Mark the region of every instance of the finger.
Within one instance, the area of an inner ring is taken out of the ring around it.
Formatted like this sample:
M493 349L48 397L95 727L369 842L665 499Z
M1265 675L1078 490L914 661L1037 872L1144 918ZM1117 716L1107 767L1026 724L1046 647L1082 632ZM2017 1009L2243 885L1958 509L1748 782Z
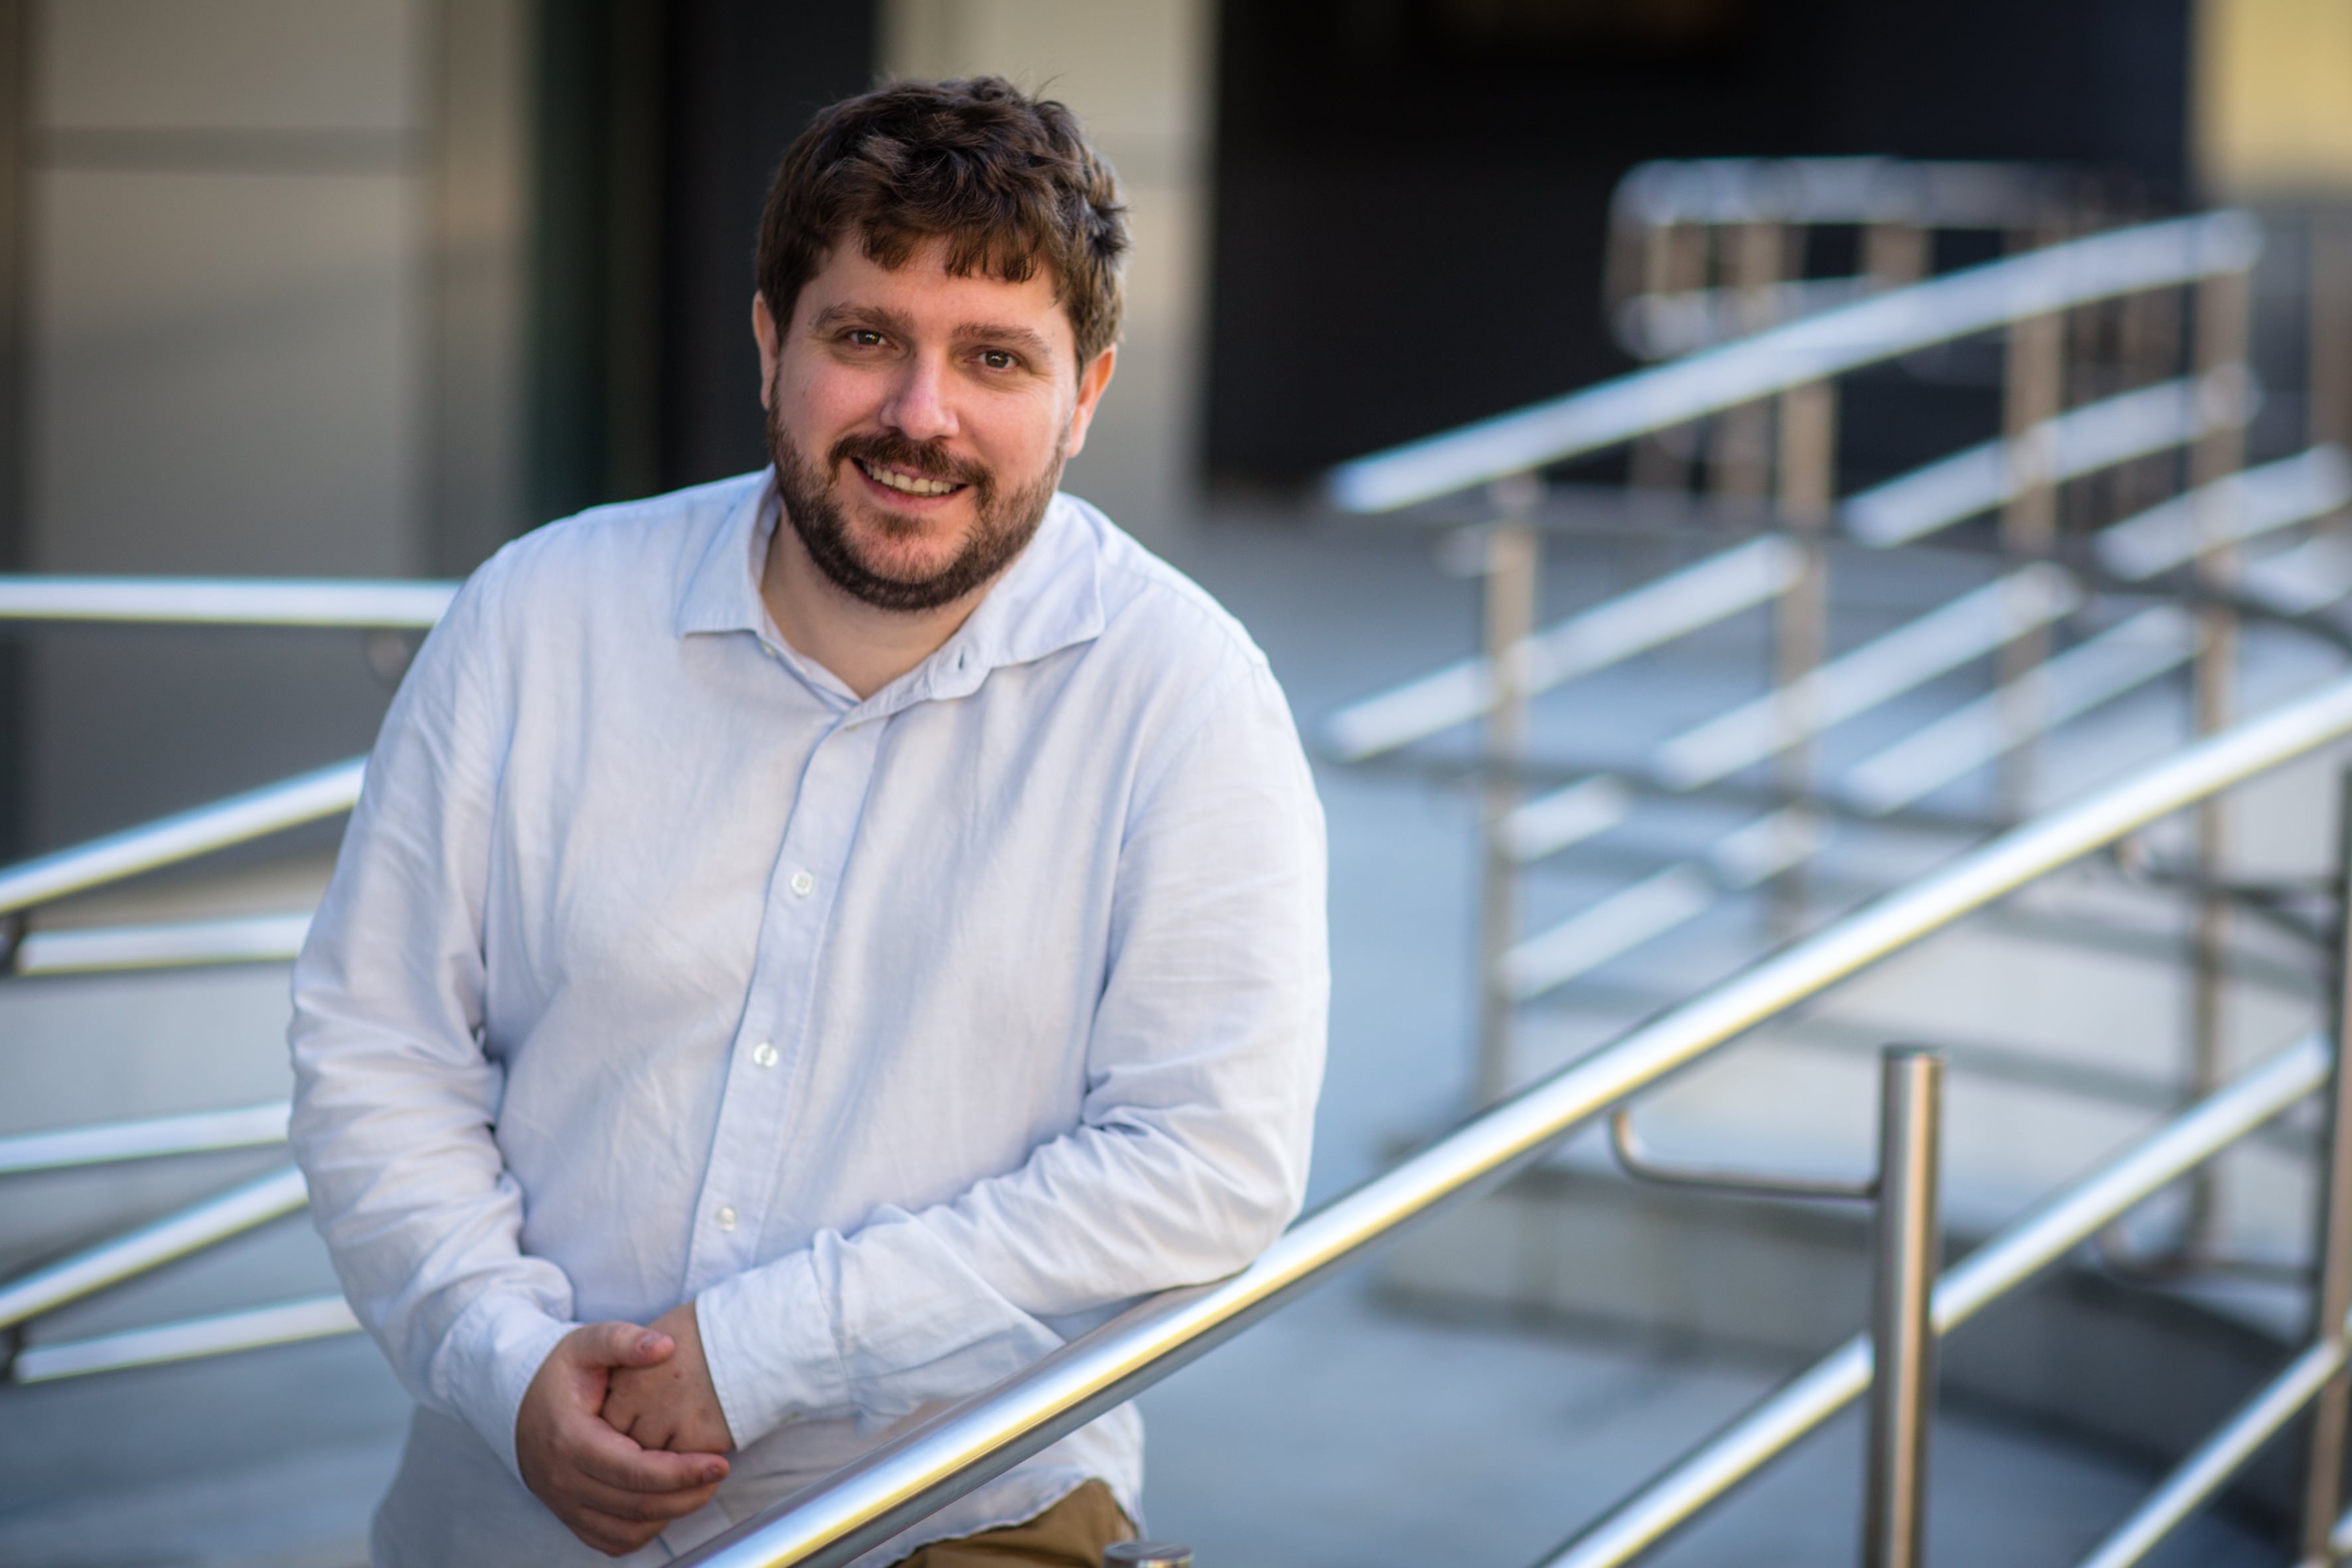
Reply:
M717 1489L715 1484L662 1493L638 1492L613 1487L576 1472L566 1479L561 1494L573 1509L585 1508L617 1521L662 1524L694 1513L710 1501Z
M676 1454L645 1448L598 1419L582 1423L565 1454L574 1468L609 1486L635 1492L663 1493L715 1484L728 1474L728 1461L714 1454Z
M589 1326L580 1337L582 1357L592 1364L607 1367L638 1367L657 1364L674 1353L676 1343L670 1336L625 1321L606 1321Z

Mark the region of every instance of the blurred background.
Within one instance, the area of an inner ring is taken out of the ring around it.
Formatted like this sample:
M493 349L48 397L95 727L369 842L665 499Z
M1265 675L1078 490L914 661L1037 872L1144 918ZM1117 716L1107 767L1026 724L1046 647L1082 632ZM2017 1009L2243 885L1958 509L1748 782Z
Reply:
M2080 0L1918 10L1815 0L1306 0L1267 5L964 0L803 5L527 0L26 0L8 6L0 212L9 418L0 560L26 571L462 575L502 541L555 516L754 468L761 460L748 316L750 235L774 158L814 107L887 76L993 70L1069 100L1123 175L1138 233L1118 393L1069 482L1148 541L1181 532L1214 494L1287 496L1327 464L1597 380L1629 364L1601 304L1612 190L1645 159L1740 154L1865 154L2033 162L2083 171L2137 207L2333 196L2352 182L2340 8L2318 0ZM370 671L329 660L289 668L268 642L187 649L159 671L126 646L32 658L10 680L0 841L32 851L290 768L356 748L372 733ZM227 687L246 694L236 712L197 697Z
M1337 999L1316 1195L1335 1194L1495 1094L1734 970L1791 929L1733 899L1664 949L1600 960L1499 1046L1479 945L1495 922L1475 741L1368 765L1329 727L1363 697L1475 652L1492 633L1492 569L1462 563L1496 498L1347 517L1322 487L1339 462L1571 392L1843 300L2114 228L2231 205L2263 226L2239 353L2252 386L2228 468L2339 450L2352 426L2352 5L2343 0L1980 0L1970 6L1746 0L0 0L0 574L455 580L519 532L582 509L748 470L763 462L749 311L752 228L775 158L817 107L887 78L995 72L1070 103L1122 176L1137 238L1117 385L1066 484L1209 585L1266 646L1310 742L1332 820ZM1780 1274L1784 1328L1721 1332L1673 1280L1625 1298L1576 1289L1577 1253L1490 1209L1154 1392L1153 1523L1221 1564L1528 1562L1862 1317L1862 1297L1818 1311ZM0 1561L30 1564L356 1563L404 1408L365 1342L345 1335L95 1377L0 1384ZM418 633L47 622L0 620L0 868L363 752ZM283 958L121 973L32 973L30 936L301 913L323 882L341 818L329 815L196 862L42 905L0 985L0 1137L273 1103L285 1094ZM1901 1025L2015 1042L1990 1007L2029 990L2080 1027L2143 1008L2164 1042L2109 1052L2096 1105L2021 1113L2015 1084L1954 1110L1975 1152L1952 1202L1978 1234L2178 1100L2179 911L2166 907L2128 963L2019 980L2047 931L1892 986L1841 1026L1856 1040ZM2073 1562L2182 1446L1987 1373L1951 1408L1948 1560ZM1745 477L1730 417L1549 464L1540 620L1574 613L1773 523L1769 464ZM1969 442L2020 435L2015 371L1996 337L1911 356L1842 404L1828 493L1866 491ZM1943 822L1826 864L1815 913L1897 884L1980 832L2179 746L2185 674L2171 665L2140 708L2053 751L2030 788L1980 768L1931 800ZM0 1269L24 1278L140 1220L276 1167L251 1147L127 1166L0 1162ZM331 1288L299 1215L39 1320L20 1344L79 1342ZM1770 640L1729 620L1687 655L1536 722L1538 749L1632 771L1658 715L1698 717L1752 689ZM1849 1049L1835 1070L1779 1067L1697 1095L1679 1126L1758 1157L1866 1152L1868 1067ZM1707 215L1643 207L1694 160L1869 160L1953 169L1982 210L1948 223L1798 218L1755 205L1801 166L1706 164ZM1853 1429L1801 1461L1675 1560L1811 1563L1850 1550ZM2044 417L2189 364L2204 311L2179 302L2081 328ZM2288 1309L2275 1283L2163 1293L2158 1313L2200 1309L2213 1403L2275 1360ZM1854 647L1984 576L1975 566L1906 553L1843 575L1826 646ZM2322 767L2244 811L2236 863L2310 880L2328 865L2332 776ZM2244 1054L2306 1026L2325 981L2294 945L2237 954ZM1676 825L1554 872L1521 911L1531 921L1591 906L1687 850ZM2319 611L2315 630L2249 633L2242 687L2249 710L2337 669L2352 642ZM2289 1508L2273 1477L2201 1521L2179 1562L2273 1562ZM2310 1216L2308 1129L2297 1160L2237 1186L2239 1239L2289 1246ZM2081 538L2197 479L2190 433L2161 472L2053 500L2058 537ZM1607 1158L1587 1148L1524 1206L1591 1205ZM1760 1224L1706 1213L1626 1220L1662 1248ZM2017 672L1988 647L1926 693L1956 703ZM1736 1114L1768 1101L1804 1112L1773 1137ZM2297 514L2317 540L2344 529L2341 498ZM2081 1156L2040 1156L2050 1126L2088 1138Z

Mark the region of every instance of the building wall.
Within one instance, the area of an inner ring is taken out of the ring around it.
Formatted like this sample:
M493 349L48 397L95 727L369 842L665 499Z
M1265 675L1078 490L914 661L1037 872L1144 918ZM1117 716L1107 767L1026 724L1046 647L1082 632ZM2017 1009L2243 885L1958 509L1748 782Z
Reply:
M519 0L37 0L26 6L24 379L21 564L44 573L393 576L464 570L514 530L515 267L524 193L518 178ZM23 839L49 847L356 752L372 736L397 668L354 634L113 629L47 630L30 638L24 688Z
M2196 132L2198 170L2206 189L2220 199L2352 197L2352 5L2343 0L2200 0L2197 18Z

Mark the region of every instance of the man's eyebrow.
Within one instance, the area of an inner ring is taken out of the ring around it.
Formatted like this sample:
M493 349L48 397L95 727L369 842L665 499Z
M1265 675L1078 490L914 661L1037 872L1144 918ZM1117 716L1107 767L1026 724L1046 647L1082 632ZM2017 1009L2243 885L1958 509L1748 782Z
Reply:
M821 334L845 325L875 327L902 337L911 336L911 322L903 313L886 307L845 302L825 306L811 321L811 332Z
M1041 334L1028 328L1006 323L972 321L961 324L954 331L954 337L960 341L986 342L1017 349L1041 363L1048 359L1053 352L1052 347Z

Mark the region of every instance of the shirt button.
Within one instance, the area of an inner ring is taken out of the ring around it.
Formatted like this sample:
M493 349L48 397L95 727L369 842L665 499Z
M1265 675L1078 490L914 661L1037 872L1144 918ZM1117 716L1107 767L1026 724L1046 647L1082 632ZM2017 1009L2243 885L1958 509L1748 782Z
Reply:
M815 884L813 875L804 869L793 874L788 884L792 892L798 897L805 897L814 891Z
M779 1060L779 1054L771 1042L762 1041L754 1047L751 1053L752 1061L761 1068L772 1068Z
M724 1232L730 1232L735 1229L738 1222L738 1215L734 1206L722 1205L717 1210L713 1217L719 1229Z

